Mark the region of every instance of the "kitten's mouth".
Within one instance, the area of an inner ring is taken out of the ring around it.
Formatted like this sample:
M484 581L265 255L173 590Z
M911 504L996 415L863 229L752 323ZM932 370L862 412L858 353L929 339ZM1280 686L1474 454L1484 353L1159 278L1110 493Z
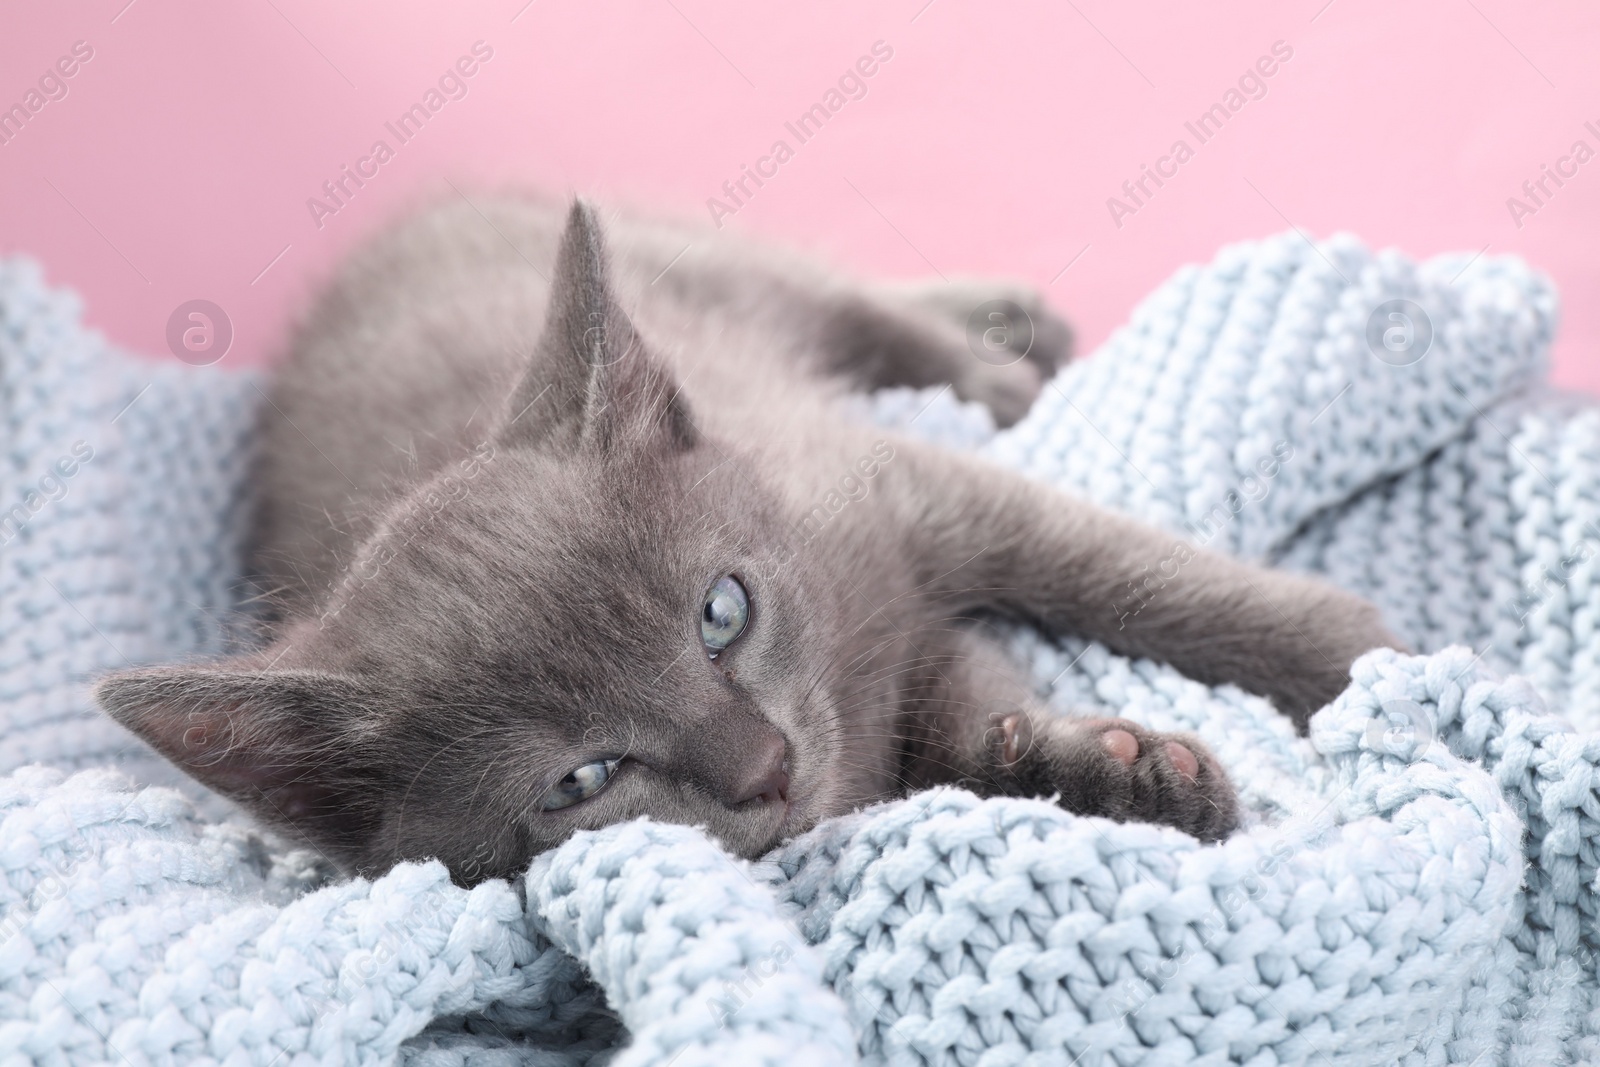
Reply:
M774 845L790 839L812 828L808 818L808 810L809 806L796 790L790 789L782 815L774 833Z

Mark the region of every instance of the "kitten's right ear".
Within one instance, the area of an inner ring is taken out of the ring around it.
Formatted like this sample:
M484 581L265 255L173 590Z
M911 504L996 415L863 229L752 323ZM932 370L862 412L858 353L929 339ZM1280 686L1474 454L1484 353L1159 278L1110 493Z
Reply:
M242 804L266 821L295 830L344 865L374 834L381 814L378 804L382 791L376 767L363 764L364 747L344 725L362 701L362 689L349 678L321 671L260 669L259 663L137 669L108 676L95 687L94 696L105 710L192 777Z
M613 449L626 442L689 448L697 438L681 393L666 366L650 353L612 291L603 231L594 209L581 199L573 202L562 237L553 274L545 327L522 378L513 393L498 439L509 446Z

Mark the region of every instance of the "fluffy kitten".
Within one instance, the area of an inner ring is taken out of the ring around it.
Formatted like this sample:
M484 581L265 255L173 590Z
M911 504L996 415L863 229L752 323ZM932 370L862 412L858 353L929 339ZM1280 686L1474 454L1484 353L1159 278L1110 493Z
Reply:
M435 209L389 233L352 261L320 300L278 376L264 426L256 561L283 606L267 647L228 662L122 672L98 686L102 705L199 780L314 844L345 871L376 874L399 860L440 856L461 882L511 875L574 831L641 816L705 826L731 849L750 857L834 814L931 784L954 781L984 793L1054 796L1073 812L1164 822L1215 840L1237 823L1233 789L1201 744L1114 719L1063 719L1040 711L975 620L1004 617L1168 662L1206 683L1232 682L1268 697L1298 722L1340 691L1354 656L1393 641L1370 605L1315 581L1199 552L1133 617L1115 608L1132 578L1173 553L1175 539L973 459L862 427L842 411L849 390L948 383L1008 423L1019 417L1070 344L1067 329L1030 293L983 284L866 287L705 232L626 222L612 224L612 253L593 209L510 198ZM1028 309L1035 335L1024 360L1002 367L975 358L966 338L967 315L984 299L1005 297Z

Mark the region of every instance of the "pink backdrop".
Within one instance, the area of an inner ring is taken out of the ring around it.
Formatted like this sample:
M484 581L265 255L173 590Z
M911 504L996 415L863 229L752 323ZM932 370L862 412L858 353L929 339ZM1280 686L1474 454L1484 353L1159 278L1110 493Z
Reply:
M857 268L891 274L1001 272L1033 279L1078 323L1086 349L1099 343L1139 298L1183 262L1209 258L1219 244L1297 226L1318 236L1341 228L1421 256L1455 248L1519 254L1556 278L1566 312L1556 358L1558 381L1600 391L1600 315L1591 299L1600 265L1600 161L1570 155L1577 140L1600 152L1600 7L1575 1L1532 5L1503 0L1292 0L1147 6L1092 0L1004 7L943 0L831 1L781 6L716 0L489 0L443 4L269 0L90 0L11 10L0 38L0 108L24 107L0 133L0 240L87 296L90 320L124 346L165 355L167 318L180 303L203 298L224 307L236 330L229 363L268 359L297 311L343 250L411 200L527 180L709 217L708 198L722 196L729 226L807 243ZM784 126L818 102L840 106L805 144ZM1218 102L1239 108L1205 144L1184 127ZM385 128L417 102L438 108L406 143ZM770 176L736 205L720 188L759 163ZM338 205L321 190L348 166L370 174ZM839 94L827 96L875 45L892 56ZM1171 175L1132 198L1121 190L1147 164ZM793 158L760 163L780 138ZM1160 161L1183 138L1193 158ZM369 153L380 138L393 152L380 165ZM1567 172L1533 192L1545 166ZM1136 210L1114 220L1109 196Z

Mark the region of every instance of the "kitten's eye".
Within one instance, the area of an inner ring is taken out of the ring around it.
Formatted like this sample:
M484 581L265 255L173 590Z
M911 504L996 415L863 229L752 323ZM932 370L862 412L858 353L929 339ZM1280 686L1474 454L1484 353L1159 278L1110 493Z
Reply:
M589 798L601 791L617 768L620 760L608 759L583 765L575 769L554 786L542 801L542 810L549 811L566 808Z
M750 605L747 591L737 579L730 575L717 580L706 592L702 607L701 628L703 643L712 658L728 647L742 634L749 621Z

